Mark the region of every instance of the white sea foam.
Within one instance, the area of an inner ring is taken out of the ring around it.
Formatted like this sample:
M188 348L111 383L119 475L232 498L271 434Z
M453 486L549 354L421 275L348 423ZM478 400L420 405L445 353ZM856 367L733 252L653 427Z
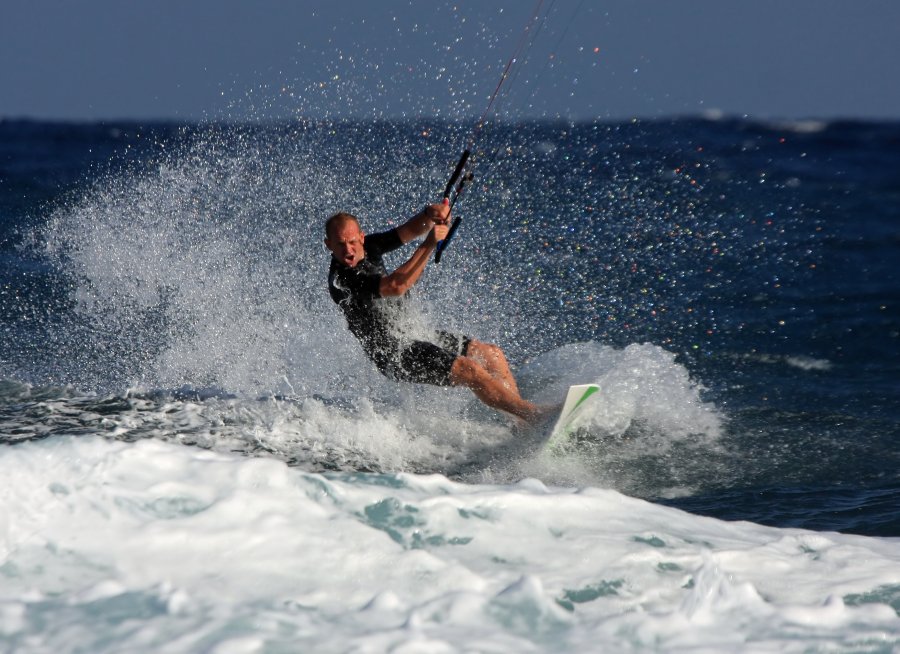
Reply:
M768 364L784 364L805 371L815 371L826 372L831 370L834 365L830 360L826 359L802 355L784 355L762 354L757 353L753 354L745 354L735 357Z
M799 134L816 134L825 131L831 124L826 121L811 119L806 120L792 120L774 121L770 123L771 129L793 132Z
M717 436L721 429L721 418L713 405L703 402L701 395L703 387L691 379L687 369L676 362L674 354L652 344L635 344L619 349L593 342L568 345L537 357L523 369L525 377L547 377L540 395L547 400L564 397L567 386L578 383L597 383L602 390L583 417L584 422L609 434L620 436L637 422L651 425L671 438L700 433Z
M459 485L439 475L316 475L270 459L252 459L151 440L131 444L92 437L61 437L5 448L0 456L0 475L5 480L0 548L0 644L11 651L266 651L285 649L325 652L440 651L851 651L900 648L900 623L895 602L900 584L900 541L722 522L633 499L609 490L552 488L532 479L509 485Z
M723 420L715 406L703 400L702 390L672 353L650 343L619 349L593 342L565 346L540 355L517 370L524 396L542 403L561 403L570 384L596 381L602 389L585 409L582 429L589 439L568 456L538 456L543 432L522 434L510 420L481 404L467 388L441 388L388 382L368 364L361 353L336 348L334 363L350 372L335 379L310 367L297 393L284 396L245 397L210 390L181 389L174 393L135 388L126 397L78 396L69 392L32 398L33 390L26 386L6 391L18 399L9 424L16 429L16 440L49 434L102 433L120 440L155 438L226 452L269 455L309 470L329 469L378 471L437 472L474 482L506 483L532 476L550 484L603 486L644 497L682 495L715 479L714 466ZM324 392L308 392L319 384Z
M803 356L789 356L784 359L789 365L807 371L827 371L832 369L833 365L829 360Z
M688 493L698 477L709 480L711 464L719 453L718 443L726 420L717 408L703 398L704 389L677 360L673 353L653 344L636 344L620 349L593 342L584 342L565 346L539 356L527 363L522 370L523 389L539 402L560 402L570 384L597 383L601 389L584 408L575 426L585 437L569 456L545 456L523 459L515 470L554 483L583 485L596 484L643 496L680 495ZM698 455L705 463L702 474L698 469Z

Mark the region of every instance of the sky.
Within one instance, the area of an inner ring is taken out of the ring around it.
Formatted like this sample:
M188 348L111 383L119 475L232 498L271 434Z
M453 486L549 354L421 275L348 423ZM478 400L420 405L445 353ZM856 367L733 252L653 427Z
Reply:
M900 119L900 0L543 0L363 0L4 0L0 12L0 117L83 121L106 120L240 120L423 117L464 118L482 115L510 57L518 56L491 111L504 118L562 118L570 120L614 120L718 113L764 119Z

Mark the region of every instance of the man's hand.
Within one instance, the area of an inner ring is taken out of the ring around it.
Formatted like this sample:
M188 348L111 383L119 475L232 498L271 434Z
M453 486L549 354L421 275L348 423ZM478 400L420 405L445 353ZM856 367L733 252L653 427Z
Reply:
M426 223L432 226L423 244L419 246L408 260L389 275L382 277L379 286L380 297L390 297L403 295L417 282L426 266L431 254L438 242L446 238L449 230L447 223L449 216L449 207L444 205L430 205L397 230L401 235L405 229L416 223L421 224ZM425 213L430 211L434 213Z
M426 240L426 245L430 247L436 247L437 243L445 239L449 230L449 226L445 222L436 223L430 232ZM438 204L433 206L439 206ZM449 209L448 211L448 217L449 215Z
M450 210L449 203L441 203L428 205L423 209L423 216L431 221L436 225L445 224L450 220Z
M408 220L397 228L397 232L403 244L426 235L434 226L439 225L447 224L450 218L450 209L449 204L439 203L425 206L422 210Z

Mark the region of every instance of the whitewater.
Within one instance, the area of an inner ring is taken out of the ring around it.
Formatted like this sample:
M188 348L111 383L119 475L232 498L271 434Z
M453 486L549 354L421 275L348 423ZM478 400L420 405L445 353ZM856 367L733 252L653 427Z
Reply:
M6 488L0 626L9 651L102 651L243 652L266 651L368 652L511 651L697 651L722 652L892 651L900 642L896 605L900 572L897 541L724 522L658 506L611 490L553 488L531 478L508 485L460 484L438 475L338 473L313 475L266 458L253 459L150 440L130 444L97 438L56 437L7 452L0 461Z

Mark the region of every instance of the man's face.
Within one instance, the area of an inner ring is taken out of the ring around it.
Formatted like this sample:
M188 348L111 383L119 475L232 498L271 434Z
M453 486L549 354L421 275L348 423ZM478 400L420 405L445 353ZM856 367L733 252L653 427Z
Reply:
M325 239L325 245L332 253L335 259L353 269L365 256L364 245L364 235L356 221L349 220L334 226L329 237Z

